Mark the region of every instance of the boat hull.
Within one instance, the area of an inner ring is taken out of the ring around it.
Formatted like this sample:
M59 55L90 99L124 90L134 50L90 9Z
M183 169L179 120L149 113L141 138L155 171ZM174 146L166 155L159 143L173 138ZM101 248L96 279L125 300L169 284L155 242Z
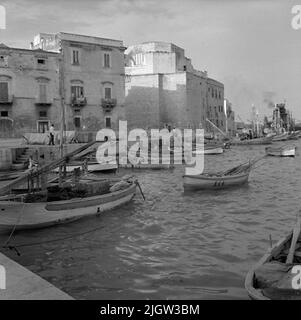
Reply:
M297 148L294 147L290 148L266 148L266 154L270 156L287 157L295 157L296 149Z
M28 203L8 201L0 201L0 232L3 233L11 232L12 228L16 230L38 229L71 222L85 217L98 215L105 211L113 209L128 202L134 197L136 190L136 184L134 183L126 189L102 195L85 198L76 198L64 201L57 201L41 203Z
M100 164L96 162L94 163L88 163L88 169L86 169L90 172L97 172L112 171L116 171L118 167L117 164L105 163L107 164ZM66 165L66 170L67 172L71 172L75 169L79 168L82 169L82 164L71 164L73 163ZM57 168L53 170L55 172L59 172L59 168Z
M229 187L238 186L247 183L249 176L249 172L241 174L230 176L220 176L222 177L216 176L212 177L203 175L195 176L185 175L184 178L184 188L187 189L223 189Z
M291 232L288 236L282 239L265 254L249 271L246 276L245 281L245 288L250 298L254 300L272 300L268 297L267 297L262 293L261 289L257 289L255 285L256 276L255 274L257 269L260 267L264 264L272 260L282 249L287 242L291 239L292 235L292 233Z
M224 151L222 147L218 147L216 148L210 148L206 149L206 148L203 150L197 150L192 153L196 154L200 154L211 155L222 154Z
M246 140L233 140L231 141L231 145L265 145L272 144L272 137L268 137L270 138L261 138Z

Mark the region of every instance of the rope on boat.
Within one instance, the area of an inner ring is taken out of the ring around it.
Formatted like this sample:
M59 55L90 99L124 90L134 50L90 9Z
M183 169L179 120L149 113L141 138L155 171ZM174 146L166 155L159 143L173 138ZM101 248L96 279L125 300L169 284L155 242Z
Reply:
M25 203L24 201L22 208L22 210L21 210L16 222L9 236L5 242L4 243L2 247L4 248L7 247L13 235L20 220L22 215L23 215L24 211ZM20 255L20 254L16 248L13 249L16 251L16 252L19 257Z
M145 202L145 199L146 201L145 196L140 185L139 181L137 179L136 184L137 185L144 200Z
M48 240L36 242L26 243L16 244L8 245L8 244L1 246L5 249L7 249L15 251L19 257L21 255L20 251L17 249L19 248L32 246L45 244L54 242L61 241L76 237L80 236L97 231L103 228L103 226L100 227L94 228L86 231L84 232L73 234L65 237Z

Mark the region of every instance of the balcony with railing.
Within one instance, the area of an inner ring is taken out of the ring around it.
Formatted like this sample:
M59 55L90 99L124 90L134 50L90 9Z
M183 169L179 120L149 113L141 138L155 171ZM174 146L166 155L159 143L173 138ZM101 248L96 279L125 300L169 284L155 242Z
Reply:
M0 95L0 105L11 105L13 104L14 96L12 95Z
M35 105L38 106L51 106L53 103L53 99L51 99L44 97L36 97L35 100Z
M71 97L71 106L76 107L82 107L86 105L87 104L87 100L86 97L82 96L80 97Z
M102 97L101 102L101 106L102 106L104 111L107 112L111 111L117 104L117 99L108 98L104 99Z

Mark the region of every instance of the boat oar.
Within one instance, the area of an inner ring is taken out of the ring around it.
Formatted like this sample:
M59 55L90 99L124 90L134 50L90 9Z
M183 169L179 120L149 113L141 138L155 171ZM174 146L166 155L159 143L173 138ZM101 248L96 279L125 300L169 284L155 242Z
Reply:
M292 264L293 262L296 245L300 234L301 226L301 222L300 217L298 217L296 225L293 230L293 234L291 242L291 244L288 255L286 260L286 264Z
M143 192L139 182L140 181L136 180L136 185L137 185L144 200L145 201L146 200Z

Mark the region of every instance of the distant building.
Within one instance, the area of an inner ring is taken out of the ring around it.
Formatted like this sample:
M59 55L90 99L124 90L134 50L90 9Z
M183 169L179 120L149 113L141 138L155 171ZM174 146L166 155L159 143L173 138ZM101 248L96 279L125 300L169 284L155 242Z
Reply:
M217 114L223 114L224 86L220 83L207 77L207 72L195 70L192 65L191 60L186 57L183 49L171 43L159 42L148 42L142 44L131 46L126 50L126 79L125 83L126 91L125 105L126 117L130 127L155 128L162 127L167 124L173 127L186 128L209 128L206 118L209 117L219 126L225 124L219 120L221 116L214 117ZM210 114L208 106L211 106L211 113L216 109L216 114Z
M19 137L26 132L47 132L51 123L54 123L56 128L60 124L61 112L58 83L57 79L58 63L58 54L44 51L40 49L32 50L13 48L0 44L0 138L9 137Z
M48 51L60 52L63 56L63 66L62 70L65 95L66 115L67 130L92 131L97 131L103 128L110 128L117 129L118 125L118 120L124 118L125 77L124 72L124 52L125 48L122 41L60 32L56 34L48 34L42 33L36 36L32 45L33 48L41 48Z

